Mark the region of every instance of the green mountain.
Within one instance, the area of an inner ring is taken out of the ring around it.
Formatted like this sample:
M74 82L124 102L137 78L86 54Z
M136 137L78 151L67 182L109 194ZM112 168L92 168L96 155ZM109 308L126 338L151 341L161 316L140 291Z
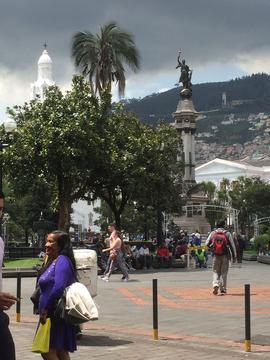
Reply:
M205 113L208 119L216 124L218 118L222 118L226 113L243 114L266 112L270 112L270 75L261 73L225 82L205 83L193 85L193 93L192 98L196 110ZM172 122L172 118L171 114L175 111L179 99L180 87L176 87L163 93L152 94L141 99L131 99L124 102L125 108L129 111L133 112L144 122L154 124L160 121ZM222 93L226 92L228 106L222 109ZM215 110L215 115L213 121L213 115L208 117L207 113Z

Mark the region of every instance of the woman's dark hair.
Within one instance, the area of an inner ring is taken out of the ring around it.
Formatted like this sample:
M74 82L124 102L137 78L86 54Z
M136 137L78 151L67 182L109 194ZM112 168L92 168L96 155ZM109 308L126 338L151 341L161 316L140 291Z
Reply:
M76 274L76 263L73 251L69 234L60 230L56 230L50 233L50 234L54 235L57 241L57 243L60 249L60 255L64 255L68 257L72 263L75 274Z

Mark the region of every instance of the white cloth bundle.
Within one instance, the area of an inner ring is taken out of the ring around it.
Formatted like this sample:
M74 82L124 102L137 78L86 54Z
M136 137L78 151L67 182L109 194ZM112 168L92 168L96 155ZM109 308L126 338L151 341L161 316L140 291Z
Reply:
M90 320L98 320L98 311L96 306L86 286L78 282L73 283L73 284L66 288L65 293L66 291L66 309L68 313L68 316L76 317L82 320L82 322L86 322Z

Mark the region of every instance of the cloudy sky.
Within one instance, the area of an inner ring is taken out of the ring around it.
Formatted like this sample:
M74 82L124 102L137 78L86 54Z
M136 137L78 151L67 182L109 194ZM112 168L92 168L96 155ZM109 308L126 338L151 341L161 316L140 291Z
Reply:
M193 83L221 81L257 72L270 72L270 0L264 0L112 0L0 0L0 121L3 120L6 107L22 103L29 100L31 83L35 81L37 76L37 61L43 49L43 44L46 40L49 53L53 61L54 80L63 88L67 88L75 71L70 56L71 36L77 31L88 30L95 33L99 31L100 26L111 20L116 21L120 27L134 34L136 44L141 54L141 70L137 74L127 73L126 97L141 97L173 87L179 78L179 72L175 69L178 52L181 48L184 58L193 70Z

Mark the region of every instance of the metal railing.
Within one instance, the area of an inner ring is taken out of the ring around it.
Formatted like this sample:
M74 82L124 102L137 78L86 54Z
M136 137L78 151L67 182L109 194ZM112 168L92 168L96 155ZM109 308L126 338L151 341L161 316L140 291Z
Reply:
M23 277L27 278L32 277L36 277L37 275L37 271L35 270L25 270L27 269L19 270L11 270L3 269L2 276L4 278L16 278L17 280L16 293L16 297L21 300L21 280ZM16 304L16 321L20 323L21 317L21 301L17 301Z

